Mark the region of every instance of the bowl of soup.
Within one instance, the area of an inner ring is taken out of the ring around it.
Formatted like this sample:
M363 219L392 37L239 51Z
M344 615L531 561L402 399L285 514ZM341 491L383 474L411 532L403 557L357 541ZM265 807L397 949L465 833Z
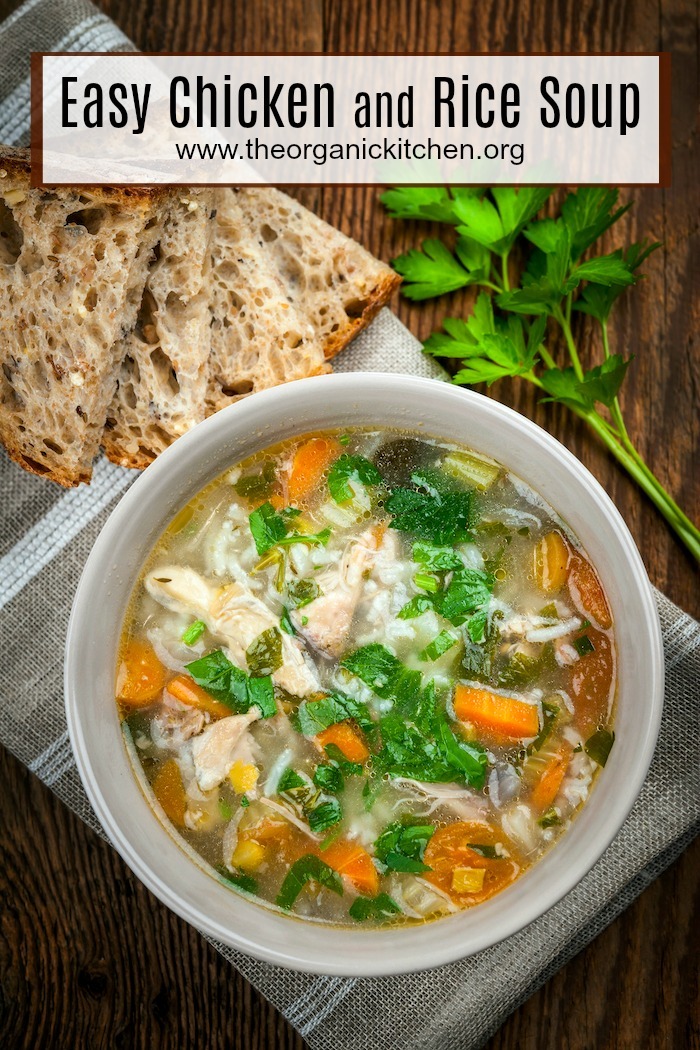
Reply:
M168 906L209 935L255 957L302 970L362 977L437 966L486 948L520 929L561 899L600 857L633 806L651 759L661 717L663 665L658 615L644 567L623 520L599 484L563 446L525 418L486 397L435 381L362 373L312 378L254 395L197 426L150 466L121 500L95 544L77 590L66 645L66 698L69 729L81 778L106 833L133 871Z

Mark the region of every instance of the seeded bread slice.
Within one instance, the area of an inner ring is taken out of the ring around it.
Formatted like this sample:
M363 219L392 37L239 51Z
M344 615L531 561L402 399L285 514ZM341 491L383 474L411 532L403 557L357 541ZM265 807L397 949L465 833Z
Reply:
M279 190L267 187L256 187L229 191L235 195L241 212L264 257L280 276L289 302L313 328L327 359L336 355L370 322L402 281L397 274L360 245Z
M102 444L110 460L125 466L143 468L178 437L204 418L211 325L209 276L211 269L212 238L215 225L214 194L211 190L184 190L172 198L167 207L161 237L150 266L135 326L126 338L126 353L119 372L117 391L110 406Z
M268 253L265 244L256 234L240 205L238 195L228 189L217 193L217 210L211 281L211 350L208 368L207 415L215 412L248 393L295 379L327 371L322 343L309 319L290 301L289 292Z
M56 189L50 191L30 189L29 151L0 146L0 439L13 459L28 470L69 487L89 480L125 349L124 339L134 325L153 245L156 241L163 192L128 188Z

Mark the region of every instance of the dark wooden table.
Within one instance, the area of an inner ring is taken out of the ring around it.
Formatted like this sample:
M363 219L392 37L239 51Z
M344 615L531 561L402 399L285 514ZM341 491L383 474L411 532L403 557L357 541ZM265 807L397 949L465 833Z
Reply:
M148 0L101 0L101 4L141 49L215 51L481 51L671 51L673 55L673 188L641 191L624 233L663 239L666 247L648 263L648 287L617 314L614 336L636 356L622 398L633 436L663 481L696 519L700 514L700 473L696 467L700 341L700 145L698 137L698 7L682 0L519 0L423 2L312 0ZM0 1044L4 1047L97 1048L303 1048L303 1040L195 931L166 910L136 880L114 852L78 821L20 764L5 754L0 761L2 800L0 894ZM699 885L697 843L603 934L515 1012L489 1044L489 1050L677 1050L700 1047L698 976ZM645 558L652 581L689 612L700 614L697 570L653 508L599 446L563 411L539 408L525 385L503 385L492 393L546 426L590 467L620 507ZM416 243L422 231L385 219L374 190L340 188L303 192L303 201L385 259ZM415 307L398 301L398 313L419 337L427 334L446 308L444 303ZM456 294L449 308L455 313L469 301ZM15 6L14 0L0 0L0 18Z

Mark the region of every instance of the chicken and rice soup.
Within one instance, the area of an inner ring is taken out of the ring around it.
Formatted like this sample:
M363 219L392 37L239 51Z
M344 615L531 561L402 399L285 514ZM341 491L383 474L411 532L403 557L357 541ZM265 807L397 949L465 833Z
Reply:
M122 638L116 692L127 744L158 815L210 871L234 890L309 920L364 926L425 921L476 905L507 887L556 841L585 802L614 741L611 725L615 695L615 645L610 609L597 574L567 527L533 490L497 464L465 448L396 431L357 429L308 435L259 452L212 483L179 513L157 544L135 588Z

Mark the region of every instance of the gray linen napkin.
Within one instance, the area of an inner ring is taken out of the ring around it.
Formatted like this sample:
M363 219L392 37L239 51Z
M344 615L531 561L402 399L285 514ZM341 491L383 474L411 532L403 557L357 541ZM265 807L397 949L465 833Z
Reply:
M261 991L306 1038L314 1050L390 1050L398 1046L420 1050L477 1050L521 1002L600 932L687 846L700 826L700 766L696 747L700 734L700 626L657 591L665 647L667 679L664 718L655 758L639 799L618 836L595 867L566 898L516 936L469 959L431 971L387 979L341 979L292 973L248 958L218 943L215 947ZM91 487L64 492L17 469L3 454L0 460L0 658L5 692L0 698L0 740L92 828L101 833L78 778L65 725L62 680L63 645L70 606L81 569L107 515L133 479L132 473L99 460ZM124 50L133 45L86 0L29 0L0 27L0 140L26 142L29 115L28 54L30 50ZM341 357L337 370L395 371L441 378L441 369L421 354L418 342L387 310Z

